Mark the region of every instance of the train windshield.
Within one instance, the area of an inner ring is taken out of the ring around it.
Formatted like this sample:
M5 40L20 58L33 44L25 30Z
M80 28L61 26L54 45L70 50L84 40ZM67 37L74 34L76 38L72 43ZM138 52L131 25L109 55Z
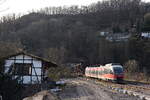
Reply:
M123 73L123 68L121 67L113 67L114 71L114 73L118 74Z

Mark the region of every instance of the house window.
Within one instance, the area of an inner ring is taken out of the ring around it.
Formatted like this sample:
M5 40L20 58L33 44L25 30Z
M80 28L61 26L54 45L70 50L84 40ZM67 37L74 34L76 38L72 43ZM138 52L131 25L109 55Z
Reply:
M23 63L25 64L21 63L14 63L13 68L13 73L16 75L31 75L31 70L32 64L27 64Z

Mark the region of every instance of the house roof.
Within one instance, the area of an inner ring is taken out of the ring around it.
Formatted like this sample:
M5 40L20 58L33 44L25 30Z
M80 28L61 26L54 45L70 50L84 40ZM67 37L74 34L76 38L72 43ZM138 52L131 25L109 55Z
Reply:
M10 55L7 56L0 59L6 59L14 56L21 55L21 54L29 56L42 61L51 65L55 67L58 66L57 64L53 62L48 60L48 59L37 56L35 56L35 55L24 52L21 52L17 53Z

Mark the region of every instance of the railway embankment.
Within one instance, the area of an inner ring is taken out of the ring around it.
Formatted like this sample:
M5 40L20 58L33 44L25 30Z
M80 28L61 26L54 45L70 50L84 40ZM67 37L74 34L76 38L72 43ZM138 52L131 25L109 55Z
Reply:
M135 96L122 93L109 88L98 83L93 80L90 79L88 80L84 78L76 78L72 79L68 79L64 81L67 83L67 84L65 88L64 87L63 91L59 92L58 95L61 99L62 100L141 100L140 98Z
M137 97L142 100L150 100L150 84L146 83L144 83L133 81L126 81L122 84L119 84L111 82L104 81L95 79L83 78L82 79L84 80L91 81L95 83L96 84L98 84L108 88L109 89L113 90L120 93L126 94Z

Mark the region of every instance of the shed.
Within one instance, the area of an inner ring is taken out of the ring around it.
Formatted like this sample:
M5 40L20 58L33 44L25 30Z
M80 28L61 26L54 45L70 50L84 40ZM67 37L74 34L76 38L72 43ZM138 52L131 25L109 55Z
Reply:
M11 73L12 77L16 78L17 77L19 78L19 82L22 84L38 84L36 83L41 84L43 81L45 76L46 70L50 67L56 67L58 66L54 63L46 59L30 54L23 52L19 52L21 53L18 53L11 55L8 56L3 58L4 62L4 73Z

